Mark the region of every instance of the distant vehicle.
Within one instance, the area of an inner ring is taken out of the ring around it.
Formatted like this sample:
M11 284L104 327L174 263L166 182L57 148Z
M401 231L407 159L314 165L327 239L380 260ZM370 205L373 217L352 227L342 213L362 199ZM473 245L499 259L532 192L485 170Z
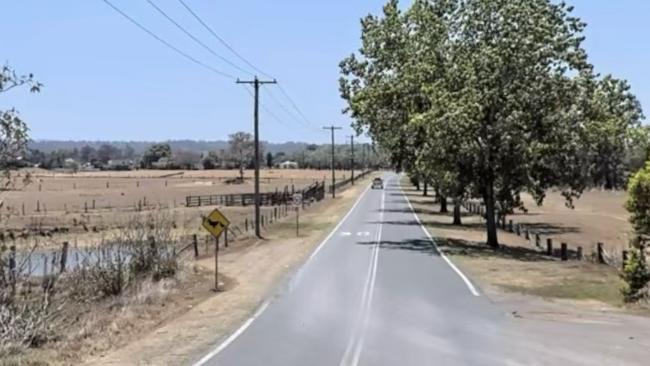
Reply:
M377 178L373 179L371 188L374 189L383 189L384 187L383 180L380 178Z

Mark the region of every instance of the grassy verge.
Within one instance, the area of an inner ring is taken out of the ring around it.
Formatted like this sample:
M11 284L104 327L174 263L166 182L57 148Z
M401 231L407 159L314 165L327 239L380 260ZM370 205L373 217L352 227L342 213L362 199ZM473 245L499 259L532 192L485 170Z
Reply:
M527 243L525 239L499 230L499 240L502 246L499 250L490 249L485 244L486 237L484 225L478 217L465 215L462 226L453 226L451 214L439 214L439 206L433 197L423 197L421 193L412 188L407 179L402 179L401 184L420 218L441 249L456 263L484 288L497 289L496 297L499 291L515 292L550 299L561 299L602 303L615 307L624 307L621 292L622 283L616 268L579 261L563 262L545 255Z

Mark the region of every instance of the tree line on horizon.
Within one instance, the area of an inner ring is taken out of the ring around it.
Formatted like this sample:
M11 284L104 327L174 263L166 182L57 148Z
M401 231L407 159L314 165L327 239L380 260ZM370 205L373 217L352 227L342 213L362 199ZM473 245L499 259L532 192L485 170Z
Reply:
M55 148L47 152L29 146L25 152L14 164L18 167L35 166L45 169L70 169L74 170L89 169L121 170L140 169L183 169L187 170L198 169L239 169L243 176L243 170L254 168L254 148L252 135L245 132L237 132L231 135L223 148L199 151L181 148L172 148L173 144L168 142L150 143L140 154L131 144L117 144L105 143L69 148ZM272 168L285 161L296 162L300 168L327 169L331 168L331 145L305 144L291 143L291 152L277 151L267 151L267 143L260 143L260 167ZM382 155L376 152L370 144L360 144L355 147L355 168L359 169L370 166L383 166ZM350 145L335 145L335 167L339 169L351 169Z

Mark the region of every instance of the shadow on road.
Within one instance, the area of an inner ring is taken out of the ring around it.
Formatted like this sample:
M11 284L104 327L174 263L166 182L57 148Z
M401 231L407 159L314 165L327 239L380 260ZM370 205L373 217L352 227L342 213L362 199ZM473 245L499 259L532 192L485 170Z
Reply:
M418 221L414 219L412 220L395 220L373 221L369 221L365 223L369 224L373 224L394 225L417 226L423 225L428 228L451 229L466 231L482 229L486 226L482 223L467 223L460 226L454 225L450 223L436 221L426 220L418 222Z
M382 240L379 244L381 249L398 250L403 250L420 252L427 253L433 255L439 255L439 253L434 246L430 240L426 239L406 239L401 241L396 241ZM362 245L373 245L377 243L374 241L365 241L363 242L358 242L355 244Z

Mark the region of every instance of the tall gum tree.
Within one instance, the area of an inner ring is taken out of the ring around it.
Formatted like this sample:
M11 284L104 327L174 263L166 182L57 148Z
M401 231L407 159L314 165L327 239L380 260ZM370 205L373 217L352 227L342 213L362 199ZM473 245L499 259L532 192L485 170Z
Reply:
M487 244L498 248L495 212L506 213L521 205L520 194L529 191L540 205L549 186L560 186L569 202L584 189L587 175L586 110L593 85L594 75L582 45L585 24L571 15L572 9L563 3L557 4L547 0L514 0L416 1L404 14L399 11L398 1L388 1L381 17L369 16L362 21L362 45L360 50L341 63L341 91L357 127L364 129L381 145L391 151L408 151L407 158L419 158L428 169L453 178L463 194L482 198L486 206ZM417 140L426 141L425 145L412 146ZM417 130L417 138L408 135Z

